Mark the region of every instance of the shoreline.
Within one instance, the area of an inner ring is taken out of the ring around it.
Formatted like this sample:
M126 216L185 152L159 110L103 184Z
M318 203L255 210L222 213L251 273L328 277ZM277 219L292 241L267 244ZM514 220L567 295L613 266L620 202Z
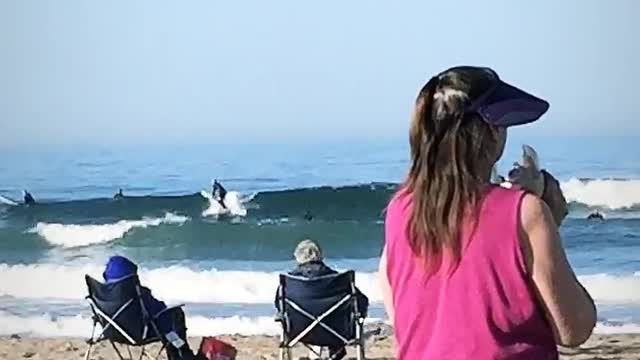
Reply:
M14 335L0 337L0 359L22 359L55 360L82 359L87 349L86 339L57 337L49 338L33 338ZM604 335L594 334L586 343L577 348L559 348L560 359L573 360L599 359L640 360L640 334L618 334ZM249 359L278 359L278 338L273 336L259 335L250 336L226 335L218 338L235 346L238 350L238 360ZM393 359L393 340L388 334L382 334L369 339L366 344L367 359ZM93 347L91 359L116 360L117 356L107 341ZM305 348L298 345L293 352L295 358L306 355ZM192 349L196 351L201 339L200 337L193 337L189 339ZM159 347L155 345L149 348L151 354L157 353ZM133 349L132 353L137 359L138 349ZM350 351L349 359L354 354Z

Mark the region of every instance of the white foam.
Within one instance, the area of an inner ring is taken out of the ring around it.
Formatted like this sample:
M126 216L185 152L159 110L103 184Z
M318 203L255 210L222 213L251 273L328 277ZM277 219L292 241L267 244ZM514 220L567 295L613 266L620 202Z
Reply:
M247 215L247 210L244 205L240 193L233 191L229 191L224 198L224 203L226 208L222 207L218 201L214 199L211 194L203 190L201 193L202 196L209 200L209 207L201 213L203 217L224 215L227 214L235 216L241 216L243 217Z
M0 335L4 336L18 333L44 337L49 336L77 337L90 335L92 320L87 316L83 317L82 315L58 317L53 317L48 314L44 314L39 316L33 316L21 317L4 311L0 311Z
M126 233L135 228L143 228L157 226L161 224L181 224L189 220L188 217L177 215L170 213L166 213L164 217L158 218L144 218L140 220L121 220L115 223L95 225L87 225L48 223L41 222L28 231L36 233L52 245L64 247L74 247L85 246L109 242L123 237Z
M637 272L629 276L615 276L607 274L584 275L579 277L580 282L584 285L594 299L601 303L640 303L640 274Z
M155 297L172 302L266 304L273 303L278 281L278 272L228 271L219 271L214 269L197 271L183 266L173 266L149 270L144 268L139 271L141 282L152 290ZM0 296L10 296L18 298L41 299L82 300L86 294L86 286L83 279L86 273L100 280L103 267L95 265L69 266L48 264L28 265L12 265L0 264ZM356 277L357 285L374 301L380 300L375 273L358 273Z
M612 325L607 323L597 323L595 328L594 333L606 335L604 334L635 334L640 333L640 324L632 323L625 323Z
M0 204L8 205L11 206L15 206L19 204L17 202L13 200L8 198L1 195L0 196Z
M20 334L35 337L88 337L91 333L92 319L86 314L71 316L53 316L49 314L26 316L19 316L0 310L0 336L7 336L13 334ZM186 320L189 336L243 335L247 336L256 335L269 335L274 336L280 333L279 324L275 322L273 317L266 316L258 317L241 317L237 316L216 318L209 318L202 316L189 316ZM614 325L603 323L598 323L594 332L600 334L617 334L640 333L640 324L630 323L625 323ZM366 323L379 323L382 319L369 319Z
M278 272L240 271L196 270L182 266L151 269L140 268L141 282L152 290L158 298L174 302L268 304L272 303L278 282ZM100 280L103 268L97 265L70 266L47 264L13 265L0 264L0 296L10 296L15 298L81 300L86 294L86 286L82 280L86 273ZM640 273L631 275L619 276L604 274L584 275L578 277L598 303L640 304ZM376 273L359 272L356 276L357 285L369 298L371 302L382 302Z
M88 314L81 314L73 316L53 316L49 314L26 316L19 316L0 310L0 336L5 336L13 334L24 334L35 337L88 337L91 333L92 320ZM253 318L236 316L219 318L209 318L202 316L193 316L186 319L189 336L213 336L226 334L241 335L275 335L279 333L279 324L275 322L273 317L266 316Z
M612 209L619 209L628 208L635 205L640 205L640 180L590 180L584 181L574 178L561 184L562 191L568 201L578 202L590 206L597 206Z

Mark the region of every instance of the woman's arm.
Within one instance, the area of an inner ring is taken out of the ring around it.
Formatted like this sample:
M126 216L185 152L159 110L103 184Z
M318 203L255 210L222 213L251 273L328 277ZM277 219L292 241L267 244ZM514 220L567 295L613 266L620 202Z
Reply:
M549 208L541 199L534 195L528 194L523 197L520 215L520 236L527 266L537 292L539 300L546 312L547 317L555 336L557 344L565 346L577 346L585 342L591 334L596 322L596 310L593 300L577 279L568 261L561 243L556 223Z
M379 278L379 283L383 299L384 306L388 317L392 325L394 321L394 312L392 296L391 289L388 279L387 274L386 247L384 247L381 255L378 274Z

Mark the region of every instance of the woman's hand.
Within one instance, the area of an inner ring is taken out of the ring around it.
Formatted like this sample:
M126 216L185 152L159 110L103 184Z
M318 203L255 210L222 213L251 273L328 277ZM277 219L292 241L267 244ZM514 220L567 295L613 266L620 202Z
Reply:
M539 170L535 159L530 155L525 152L523 155L522 164L518 163L514 163L514 168L508 173L508 180L512 183L516 184L541 198L547 205L551 211L555 224L559 227L568 213L567 203L557 180L555 177L545 170Z
M513 169L508 174L508 178L509 182L516 184L539 197L542 197L545 185L545 180L542 172L538 168L535 159L525 152L523 155L522 163L515 163Z

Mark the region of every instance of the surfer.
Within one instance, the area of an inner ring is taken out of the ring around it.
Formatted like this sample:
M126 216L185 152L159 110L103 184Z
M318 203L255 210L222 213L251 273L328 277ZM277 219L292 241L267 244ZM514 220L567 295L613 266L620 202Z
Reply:
M23 190L24 198L24 204L27 205L32 205L36 203L34 198L27 190Z
M598 211L596 209L596 211L588 215L587 220L604 220L604 215Z
M123 199L124 197L123 191L121 187L118 192L119 193L117 193L112 197L115 199Z
M313 216L309 210L306 210L303 218L305 218L303 219L309 222L313 220Z
M227 191L220 183L216 178L212 186L212 196L224 209L228 209L224 202L225 196L226 198Z

